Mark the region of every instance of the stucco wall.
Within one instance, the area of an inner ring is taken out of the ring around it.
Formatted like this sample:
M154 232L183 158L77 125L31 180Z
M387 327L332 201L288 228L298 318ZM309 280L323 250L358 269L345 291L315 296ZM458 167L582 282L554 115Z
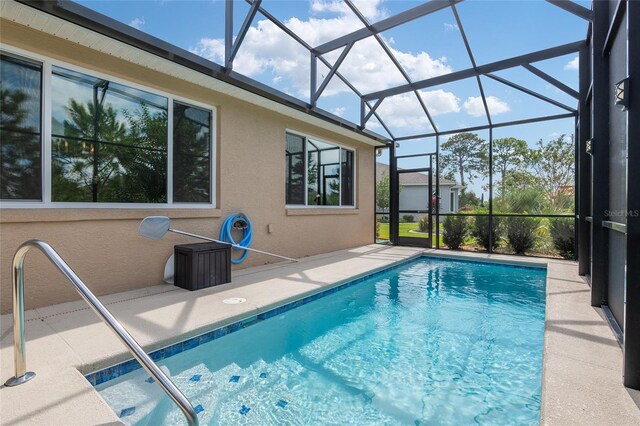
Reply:
M211 236L217 236L222 221L228 214L241 211L252 219L254 236L253 247L293 257L301 257L366 244L373 243L373 178L374 151L372 147L329 131L253 105L83 47L69 41L52 37L2 19L0 25L0 41L8 46L13 46L217 107L218 118L217 133L217 201L219 209L193 210L178 209L143 210L121 209L10 209L6 203L0 211L0 291L1 309L4 314L11 310L11 258L17 246L25 240L36 238L50 243L68 262L94 293L101 295L160 284L165 261L176 243L194 242L185 238L170 234L160 241L146 240L136 234L140 219L149 214L166 215L172 218L174 227ZM356 177L357 209L293 211L285 209L284 164L285 129L295 130L356 149L357 157ZM57 271L35 250L26 257L26 308L34 308L76 299L76 294ZM251 254L241 268L275 261L271 257ZM272 227L272 234L266 229L270 223Z

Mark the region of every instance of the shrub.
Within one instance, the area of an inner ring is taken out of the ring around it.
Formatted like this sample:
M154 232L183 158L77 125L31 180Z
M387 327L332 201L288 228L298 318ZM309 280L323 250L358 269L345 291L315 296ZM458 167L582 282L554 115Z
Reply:
M509 246L513 249L516 254L523 254L533 248L535 241L535 232L539 225L537 218L525 217L513 217L507 219L506 227L507 239Z
M478 242L485 250L489 251L490 247L490 232L489 225L490 221L488 216L477 216L474 221L474 225L472 231L472 236L476 238ZM501 236L500 219L499 217L493 217L493 226L491 231L492 239L491 249L497 248L499 244Z
M380 223L389 223L389 217L387 216L381 216L380 219Z
M447 216L443 222L443 241L450 249L458 249L463 244L468 232L466 218L461 216Z
M550 232L554 246L561 256L566 259L575 259L575 241L574 220L571 218L567 219L558 218L550 220Z
M403 215L402 217L402 221L405 222L410 223L414 222L414 216L412 215Z
M418 230L421 232L425 232L423 233L429 232L429 217L430 216L426 215L422 217L421 217L418 223Z

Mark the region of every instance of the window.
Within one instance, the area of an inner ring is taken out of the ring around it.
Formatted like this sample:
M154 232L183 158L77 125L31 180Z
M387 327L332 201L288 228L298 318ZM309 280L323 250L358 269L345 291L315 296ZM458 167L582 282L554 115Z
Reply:
M1 198L5 200L40 200L46 203L169 204L199 204L210 206L214 203L213 180L213 114L211 110L119 82L53 64L47 66L3 54L1 62L2 74L2 175ZM41 132L42 115L50 118L50 131ZM50 81L48 92L43 90L43 81ZM47 76L43 69L51 69Z
M305 163L304 159L305 147L305 138L300 136L287 133L286 136L286 204L305 204Z
M451 190L450 195L450 212L455 212L455 195L453 190Z
M52 201L87 202L167 203L166 181L167 169L167 122L168 102L166 98L109 81L57 67L52 68L52 189L51 193Z
M0 100L1 104L0 121L0 198L12 200L41 200L42 152L41 115L42 69L40 64L4 55L0 55Z
M212 115L210 111L178 102L174 102L173 113L173 196L174 202L211 202L211 125Z
M286 165L286 205L327 206L354 206L354 151L325 142L290 133L286 133L285 161Z

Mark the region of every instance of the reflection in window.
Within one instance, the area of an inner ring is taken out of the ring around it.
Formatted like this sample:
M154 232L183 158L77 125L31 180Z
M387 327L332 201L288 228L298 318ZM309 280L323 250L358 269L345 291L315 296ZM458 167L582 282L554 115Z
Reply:
M340 148L336 146L313 140L307 139L307 145L308 167L308 189L307 193L308 201L308 205L340 205L339 192L339 156Z
M0 101L1 105L0 120L0 198L18 200L41 200L42 151L41 146L41 104L42 68L39 64L9 56L0 55Z
M286 136L286 145L285 149L286 159L286 174L285 178L286 182L286 204L304 204L305 181L304 158L305 141L303 137L287 133Z
M166 98L106 80L53 66L52 81L52 201L91 202L163 203L167 201L167 119L168 102Z
M174 101L173 106L173 202L211 202L211 112L206 110Z
M353 182L354 168L354 152L349 150L342 149L341 152L341 192L342 196L341 205L354 205L354 187Z
M354 164L354 152L328 143L288 133L286 143L286 203L292 205L312 205L329 206L354 205L354 190L353 186ZM306 171L306 197L304 196L305 184L304 175Z

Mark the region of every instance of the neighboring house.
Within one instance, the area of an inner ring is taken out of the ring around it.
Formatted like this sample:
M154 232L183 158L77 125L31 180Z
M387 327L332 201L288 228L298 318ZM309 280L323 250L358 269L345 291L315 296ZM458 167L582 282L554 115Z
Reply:
M73 3L72 11L62 9L71 2L41 2L49 13L17 2L3 1L0 22L0 70L3 95L13 103L13 110L3 108L2 127L0 194L1 203L0 296L2 314L12 310L11 258L20 244L36 237L54 246L97 296L161 284L165 262L176 244L193 243L193 239L173 236L154 242L137 235L139 221L147 215L169 216L178 228L216 238L225 217L238 211L247 214L253 222L253 247L296 258L373 243L374 227L373 188L374 146L383 146L384 139L319 111L309 111L307 104L230 74L220 66ZM42 256L30 255L26 262L25 308L30 309L77 299L77 293ZM253 253L236 269L273 262L273 258Z
M426 210L428 205L429 189L429 178L427 174L421 173L400 173L400 185L402 188L399 197L400 210ZM460 191L463 187L455 182L441 177L439 181L440 191L440 213L457 213L459 209L459 195ZM389 165L377 162L376 165L376 182L379 182L384 174L389 174ZM436 178L434 174L432 177L432 192L436 192Z

